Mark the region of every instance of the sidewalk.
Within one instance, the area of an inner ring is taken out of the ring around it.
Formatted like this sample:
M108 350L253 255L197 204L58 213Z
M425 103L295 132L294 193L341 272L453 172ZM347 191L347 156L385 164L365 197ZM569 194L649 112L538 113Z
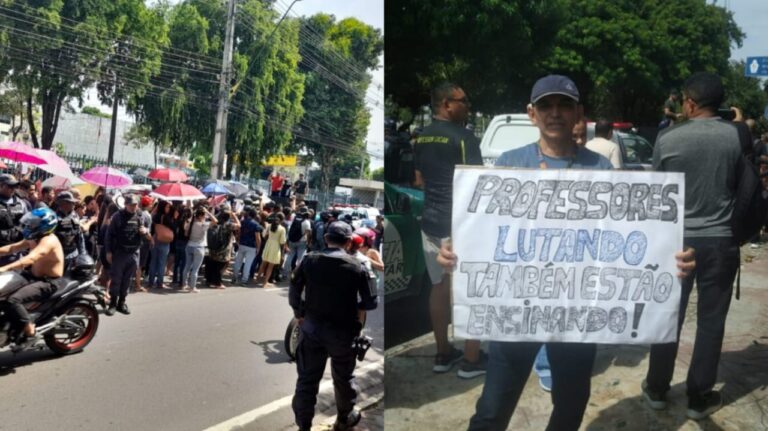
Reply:
M580 429L589 430L768 430L768 291L768 243L758 250L742 247L741 300L731 302L716 389L723 390L725 407L700 423L686 418L685 378L692 351L695 332L696 292L692 293L683 330L672 389L668 395L669 409L660 412L652 411L642 400L640 386L647 370L649 347L599 345L593 371L592 394ZM387 408L385 418L387 430L427 429L432 430L465 430L483 386L483 378L465 381L456 377L455 372L435 376L431 370L435 348L432 334L414 340L386 351L385 382ZM509 426L508 430L544 430L551 411L551 397L539 388L537 377L532 372Z

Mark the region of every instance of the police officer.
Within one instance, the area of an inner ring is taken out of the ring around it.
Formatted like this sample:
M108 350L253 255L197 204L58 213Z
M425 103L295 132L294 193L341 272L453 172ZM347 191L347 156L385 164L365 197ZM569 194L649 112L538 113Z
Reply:
M59 218L58 228L57 226L55 233L61 243L64 252L65 260L65 271L69 270L71 265L80 254L87 254L83 232L80 226L80 218L74 210L74 205L78 202L71 192L67 191L63 191L58 194L56 198L56 214Z
M150 232L150 226L145 222L137 211L138 203L137 196L128 194L124 196L124 208L113 215L105 239L105 246L107 253L107 260L111 265L110 274L111 278L110 293L111 299L110 304L105 314L109 316L113 315L116 310L126 315L131 313L125 302L131 279L135 274L139 261L139 252L143 239L149 240Z
M344 222L334 222L329 225L325 235L327 248L321 252L308 253L293 274L289 291L289 302L301 326L301 331L297 351L297 370L299 374L292 403L296 423L301 430L310 430L315 408L316 397L328 357L330 356L338 414L334 430L344 430L352 428L360 421L361 415L354 407L357 392L353 385L355 362L355 353L352 347L353 341L360 332L365 311L377 308L376 288L364 266L346 251L350 244L352 236L352 228Z
M23 239L20 223L20 219L30 210L25 200L18 197L15 192L19 183L13 175L3 173L0 177L0 247L16 243ZM4 265L12 262L18 259L18 253L14 253L0 258L0 265Z

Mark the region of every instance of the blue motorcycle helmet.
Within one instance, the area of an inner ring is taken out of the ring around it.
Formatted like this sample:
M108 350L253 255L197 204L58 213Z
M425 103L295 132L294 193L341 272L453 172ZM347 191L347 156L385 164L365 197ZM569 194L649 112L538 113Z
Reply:
M26 214L21 218L20 222L24 239L29 240L36 240L48 234L53 233L58 225L58 216L49 208L45 207L36 209Z

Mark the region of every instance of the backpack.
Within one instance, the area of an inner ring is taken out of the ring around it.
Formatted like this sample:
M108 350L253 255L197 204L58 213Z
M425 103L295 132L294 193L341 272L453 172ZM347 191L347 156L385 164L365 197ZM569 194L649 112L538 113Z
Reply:
M210 227L207 232L207 245L210 250L217 251L225 249L229 246L230 237L228 229L222 224L218 224Z
M288 234L288 242L297 242L301 241L303 235L302 228L303 218L297 216L293 221L290 226Z

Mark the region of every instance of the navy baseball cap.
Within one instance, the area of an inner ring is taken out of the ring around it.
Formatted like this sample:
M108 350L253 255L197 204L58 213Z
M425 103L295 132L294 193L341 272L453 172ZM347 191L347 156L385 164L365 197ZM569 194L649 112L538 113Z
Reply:
M345 222L335 221L330 224L326 233L328 235L333 239L345 241L351 239L353 232L351 226Z
M566 96L578 102L580 97L579 92L574 82L568 77L561 75L548 75L538 80L534 85L531 94L531 103L535 103L542 98L551 95L561 95Z

